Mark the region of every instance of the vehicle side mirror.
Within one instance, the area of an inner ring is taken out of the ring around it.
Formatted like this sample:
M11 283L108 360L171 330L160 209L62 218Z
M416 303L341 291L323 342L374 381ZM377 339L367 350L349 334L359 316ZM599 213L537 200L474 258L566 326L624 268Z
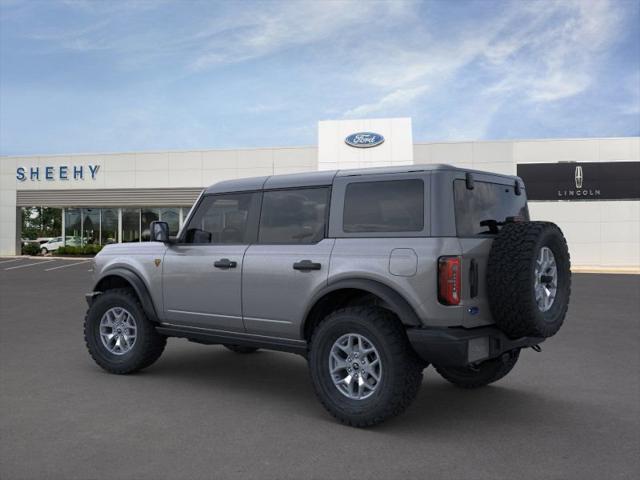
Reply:
M167 222L159 221L153 221L150 225L150 240L159 242L168 243L169 241L169 227Z

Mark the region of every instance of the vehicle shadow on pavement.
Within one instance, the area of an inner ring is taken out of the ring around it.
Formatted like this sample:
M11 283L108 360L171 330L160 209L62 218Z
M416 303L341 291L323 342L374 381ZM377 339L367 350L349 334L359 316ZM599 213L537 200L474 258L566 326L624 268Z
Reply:
M550 421L557 426L560 419L566 418L565 414L575 415L576 404L567 399L566 401L556 396L546 396L540 393L510 385L505 379L496 384L471 390L462 389L452 385L440 378L432 367L425 369L425 378L417 398L405 414L399 417L388 426L384 423L379 430L405 434L430 430L439 434L472 425L477 429L493 430L500 425L523 429L541 425Z
M517 435L551 439L563 439L570 442L577 437L598 438L603 428L623 432L629 429L625 419L614 415L607 409L595 403L579 401L567 390L550 387L544 390L516 378L512 380L506 378L492 385L476 389L467 390L452 385L440 378L433 367L425 369L425 378L417 398L404 414L376 428L377 432L402 436L406 438L424 439L426 431L435 438L456 442L463 436L480 441L488 436L495 435L508 436Z
M556 429L574 425L574 419L596 414L590 405L578 405L569 398L565 399L550 391L548 396L520 382L515 386L506 379L497 384L474 390L467 390L456 387L441 379L433 368L429 367L424 371L425 379L417 398L404 414L374 428L376 432L424 435L426 431L442 434L470 424L477 428L494 429L499 425L521 429L550 427ZM206 394L213 390L249 400L259 398L261 402L268 402L274 410L280 407L295 408L297 413L312 420L335 422L316 400L309 377L306 361L301 357L276 352L260 351L250 354L236 354L217 345L172 352L142 374L148 378L155 377L180 388L187 383L189 390Z
M188 350L186 345L178 351L174 348L182 340L170 340L168 348L158 362L140 373L148 379L152 376L159 381L182 385L188 384L189 391L200 392L205 390L237 396L258 397L265 402L273 402L273 405L299 403L299 412L315 412L315 416L321 416L324 412L320 404L316 402L315 397L309 377L306 360L301 356L278 352L260 350L249 354L240 354L232 352L221 346L203 346L190 344Z

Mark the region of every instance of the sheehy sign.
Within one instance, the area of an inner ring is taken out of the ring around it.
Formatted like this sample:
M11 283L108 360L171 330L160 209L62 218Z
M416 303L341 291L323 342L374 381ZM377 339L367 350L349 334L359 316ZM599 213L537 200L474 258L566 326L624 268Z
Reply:
M527 198L531 200L613 200L640 199L640 162L623 161L619 162L582 162L519 164L517 168L517 173L523 180L526 186Z
M71 180L76 180L76 181L88 179L95 180L101 165L88 164L90 165L65 165L37 167L27 167L19 166L16 170L16 179L19 181L37 181L42 180L53 181L60 180L64 181Z

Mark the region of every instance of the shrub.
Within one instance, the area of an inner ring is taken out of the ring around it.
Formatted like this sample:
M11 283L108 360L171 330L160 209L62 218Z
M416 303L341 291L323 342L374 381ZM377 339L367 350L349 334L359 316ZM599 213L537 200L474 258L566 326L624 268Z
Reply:
M98 253L102 249L102 245L86 245L82 246L67 246L61 247L56 251L56 255L67 255L71 256L78 255L94 255Z
M87 245L83 247L85 255L86 254L90 254L94 255L101 251L103 247L102 245L92 244L94 245Z
M38 255L40 252L40 248L42 247L36 243L26 243L28 244L22 246L22 254L27 255Z

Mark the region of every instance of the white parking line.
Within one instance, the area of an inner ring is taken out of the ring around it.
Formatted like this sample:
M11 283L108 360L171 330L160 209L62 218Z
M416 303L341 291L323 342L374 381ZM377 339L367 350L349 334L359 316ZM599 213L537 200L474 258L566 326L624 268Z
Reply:
M16 259L1 261L0 260L0 264L15 262L23 259L19 258L16 258Z
M50 271L58 269L60 269L82 264L90 262L87 260L84 261L78 262L65 265L58 266L46 269L43 271Z
M51 260L43 261L39 261L37 262L24 265L22 265L6 268L3 270L10 270L28 267L30 266L41 265L55 261L55 258Z

